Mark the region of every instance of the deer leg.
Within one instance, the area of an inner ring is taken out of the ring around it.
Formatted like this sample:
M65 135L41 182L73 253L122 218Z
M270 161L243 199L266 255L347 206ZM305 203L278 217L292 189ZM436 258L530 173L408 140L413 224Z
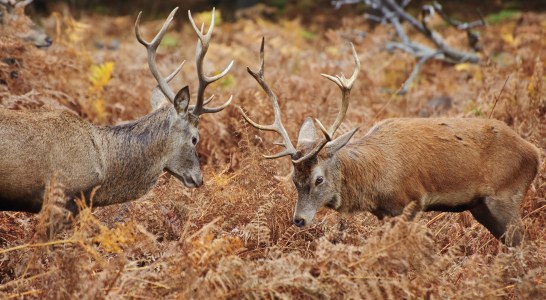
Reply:
M73 217L75 217L79 214L79 210L74 197L69 197L67 200L66 205L66 209L71 213Z
M522 229L521 218L519 212L519 206L515 205L520 201L514 201L512 197L489 196L484 198L480 203L470 210L475 219L488 229L494 236L508 246L517 246L520 244L522 237Z
M407 221L413 221L415 218L418 212L419 212L423 209L418 201L412 201L404 208L402 214Z

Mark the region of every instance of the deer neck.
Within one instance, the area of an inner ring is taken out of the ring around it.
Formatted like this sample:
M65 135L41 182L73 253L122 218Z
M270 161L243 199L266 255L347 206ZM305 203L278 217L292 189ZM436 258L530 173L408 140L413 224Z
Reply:
M109 126L101 128L103 145L104 179L99 192L96 197L100 199L100 194L109 195L114 195L115 199L103 199L109 204L135 199L142 196L152 188L163 171L166 161L167 147L170 130L176 116L176 112L172 106L164 106L135 121L115 126Z
M362 141L357 141L356 143L348 145L338 151L334 157L339 174L339 178L337 190L340 192L341 204L339 211L347 212L368 211L372 212L378 208L378 192L376 189L376 183L380 178L382 174L381 167L384 157L380 150Z

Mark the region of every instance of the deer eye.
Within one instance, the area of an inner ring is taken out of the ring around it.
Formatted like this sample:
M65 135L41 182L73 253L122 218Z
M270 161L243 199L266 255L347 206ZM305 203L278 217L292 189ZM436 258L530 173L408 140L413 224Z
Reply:
M316 178L315 185L317 185L321 184L324 180L325 179L321 176L319 176Z
M196 137L192 137L192 144L195 145L197 144L197 138Z

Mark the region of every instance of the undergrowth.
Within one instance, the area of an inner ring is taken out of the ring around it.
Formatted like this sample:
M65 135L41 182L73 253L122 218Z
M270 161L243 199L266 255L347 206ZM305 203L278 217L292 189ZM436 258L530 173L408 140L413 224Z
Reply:
M53 181L48 184L45 209L38 215L9 212L0 212L0 297L37 299L102 298L293 299L399 299L403 298L510 299L540 299L546 292L546 163L541 168L521 207L526 234L521 248L506 248L467 213L421 213L410 223L405 216L380 221L368 213L342 215L323 208L312 227L300 230L290 224L297 194L289 178L289 160L265 161L260 154L273 152L270 142L277 138L272 134L259 132L247 126L233 106L223 112L204 116L199 124L201 140L199 151L206 183L200 189L187 189L173 177L165 174L149 194L134 202L94 209L83 206L75 219L57 205L64 202L62 187ZM391 55L381 49L391 33L382 27L370 28L359 18L343 18L341 29L325 31L311 26L304 30L298 20L284 20L277 23L249 19L218 26L204 68L214 71L235 58L229 81L212 85L209 92L223 97L233 93L235 101L260 122L273 120L269 101L243 67L257 68L260 37L266 36L266 78L279 97L284 123L293 138L305 116L317 117L327 123L336 117L339 91L318 74L347 72L353 67L345 41L350 28L361 28L370 34L354 40L363 68L352 93L351 106L341 131L360 125L362 134L375 122L388 117L417 116L432 97L449 96L452 108L429 112L434 116L497 118L542 149L546 148L546 90L544 70L544 14L523 13L518 20L502 21L483 30L483 65L451 67L437 62L427 64L407 95L391 96L411 71L415 59L403 54ZM67 109L95 123L114 123L139 117L150 111L148 96L155 83L147 70L145 49L134 40L132 28L133 17L85 17L76 23L70 16L55 15L58 36L65 38L46 51L35 49L15 39L0 40L0 58L14 58L18 64L0 63L2 77L16 70L20 76L0 86L0 106L12 109ZM183 58L193 62L195 35L187 25L181 31L170 33L180 44L158 54L159 67L166 73ZM193 94L197 83L194 64L188 63L171 85L177 89L188 83ZM106 39L118 37L121 43L119 50L93 48L96 39ZM162 20L143 25L146 36L156 32ZM445 29L444 34L462 45L465 35ZM317 34L309 40L306 30Z

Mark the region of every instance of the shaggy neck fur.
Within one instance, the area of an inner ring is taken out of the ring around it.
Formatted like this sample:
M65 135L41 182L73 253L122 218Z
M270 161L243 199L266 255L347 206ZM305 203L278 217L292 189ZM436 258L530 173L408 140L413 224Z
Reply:
M385 196L380 194L373 184L381 180L381 175L380 166L385 159L379 149L370 144L364 139L348 145L338 151L332 159L336 165L335 169L339 172L336 190L340 192L341 204L337 211L347 212L366 211L371 212L375 214L379 208L380 199Z
M104 170L103 184L95 196L95 201L100 202L105 201L110 204L135 199L143 195L152 188L163 171L168 157L168 142L170 129L176 117L174 107L167 105L135 121L121 125L104 127L99 130L100 134L105 136L105 143L102 147ZM115 195L110 199L102 199L103 195Z

